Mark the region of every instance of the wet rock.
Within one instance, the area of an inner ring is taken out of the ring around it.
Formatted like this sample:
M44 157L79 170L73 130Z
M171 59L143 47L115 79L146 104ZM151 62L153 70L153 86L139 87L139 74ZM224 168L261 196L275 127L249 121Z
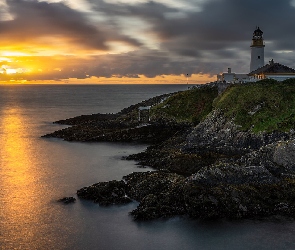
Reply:
M274 177L264 168L258 168L242 169L240 173L238 166L234 166L220 165L214 169L206 168L195 175L186 178L183 176L163 170L159 171L133 173L124 177L124 180L98 183L89 187L83 188L77 191L78 197L93 200L101 205L122 204L133 199L139 202L137 208L130 212L135 220L149 220L183 215L187 215L194 218L206 219L219 218L260 218L269 216L278 215L293 217L295 216L295 179L278 179Z
M154 122L143 126L136 123L131 124L119 123L113 121L109 121L101 125L78 125L60 130L54 132L49 134L44 135L43 137L50 138L50 137L61 138L68 141L98 142L104 141L111 142L132 142L151 143L155 143L162 142L169 138L176 133L184 128L183 124L171 123L164 123Z
M178 175L174 173L170 173L166 171L153 171L155 172L133 173L123 178L127 182L129 195L135 199L140 202L137 208L131 212L131 214L135 220L149 220L159 218L168 218L173 216L186 214L186 210L185 205L183 194L183 187L185 179L183 176Z
M58 202L61 202L65 204L73 203L77 200L73 197L64 197L60 199L59 198Z
M90 186L79 189L77 192L78 197L83 199L92 200L102 206L115 205L124 204L132 202L132 201L126 194L126 185L124 181L117 181L113 180L115 181L103 182L97 183Z
M87 115L83 115L72 118L56 121L54 122L55 124L70 125L84 125L82 124L88 125L99 124L100 122L114 120L117 118L118 118L118 114L102 114L98 113L98 114Z
M294 217L294 197L294 181L282 181L282 182L271 184L255 184L231 185L203 186L192 182L186 187L185 196L188 214L192 217L205 219L214 218L232 218L236 219L241 218L258 218L267 217L275 215L280 215Z

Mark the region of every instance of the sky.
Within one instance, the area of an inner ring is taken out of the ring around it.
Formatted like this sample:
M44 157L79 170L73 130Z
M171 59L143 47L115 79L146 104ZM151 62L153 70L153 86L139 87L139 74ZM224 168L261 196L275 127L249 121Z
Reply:
M250 48L253 32L258 25L264 33L266 64L270 59L295 69L295 0L156 0L152 1L144 0L0 0L0 82L48 83L186 83L188 74L189 83L204 83L216 80L216 74L226 71L229 66L236 73L249 73L250 61Z

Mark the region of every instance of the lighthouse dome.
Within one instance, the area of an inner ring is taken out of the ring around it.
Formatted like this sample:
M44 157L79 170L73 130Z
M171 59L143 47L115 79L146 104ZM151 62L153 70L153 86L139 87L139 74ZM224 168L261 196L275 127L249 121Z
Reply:
M258 26L255 31L253 33L253 38L262 38L263 32Z

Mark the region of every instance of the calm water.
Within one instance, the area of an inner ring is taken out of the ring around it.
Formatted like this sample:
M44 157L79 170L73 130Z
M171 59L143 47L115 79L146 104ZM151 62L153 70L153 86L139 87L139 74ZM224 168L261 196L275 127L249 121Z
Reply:
M78 200L75 204L64 205L55 201L64 196L74 196L77 189L99 181L118 180L123 176L134 171L146 171L146 169L138 169L133 161L121 161L121 157L145 149L144 145L101 143L72 143L54 139L45 139L40 136L63 127L52 123L52 121L84 114L116 112L127 106L156 95L185 89L187 86L175 85L98 85L94 86L38 85L26 86L0 85L0 249L137 249L291 249L295 249L295 223L286 221L253 221L231 222L224 221L202 222L178 218L169 220L140 223L135 222L128 216L128 212L135 208L136 204L103 208L90 202Z

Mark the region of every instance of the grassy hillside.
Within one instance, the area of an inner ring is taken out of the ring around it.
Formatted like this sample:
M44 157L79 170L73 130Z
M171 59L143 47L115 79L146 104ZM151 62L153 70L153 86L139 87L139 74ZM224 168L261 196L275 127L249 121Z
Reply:
M253 132L265 131L270 132L275 130L282 131L287 131L295 128L295 79L290 79L283 82L278 82L274 80L264 80L254 83L233 86L226 90L222 95L215 99L213 105L215 108L219 108L223 110L228 118L234 118L235 123L241 126L242 130L252 129Z
M162 103L152 108L151 112L152 118L166 118L178 121L179 122L192 122L195 124L199 123L212 109L212 104L213 100L217 97L218 93L217 87L205 86L199 88L193 88L189 90L178 93L168 98Z

